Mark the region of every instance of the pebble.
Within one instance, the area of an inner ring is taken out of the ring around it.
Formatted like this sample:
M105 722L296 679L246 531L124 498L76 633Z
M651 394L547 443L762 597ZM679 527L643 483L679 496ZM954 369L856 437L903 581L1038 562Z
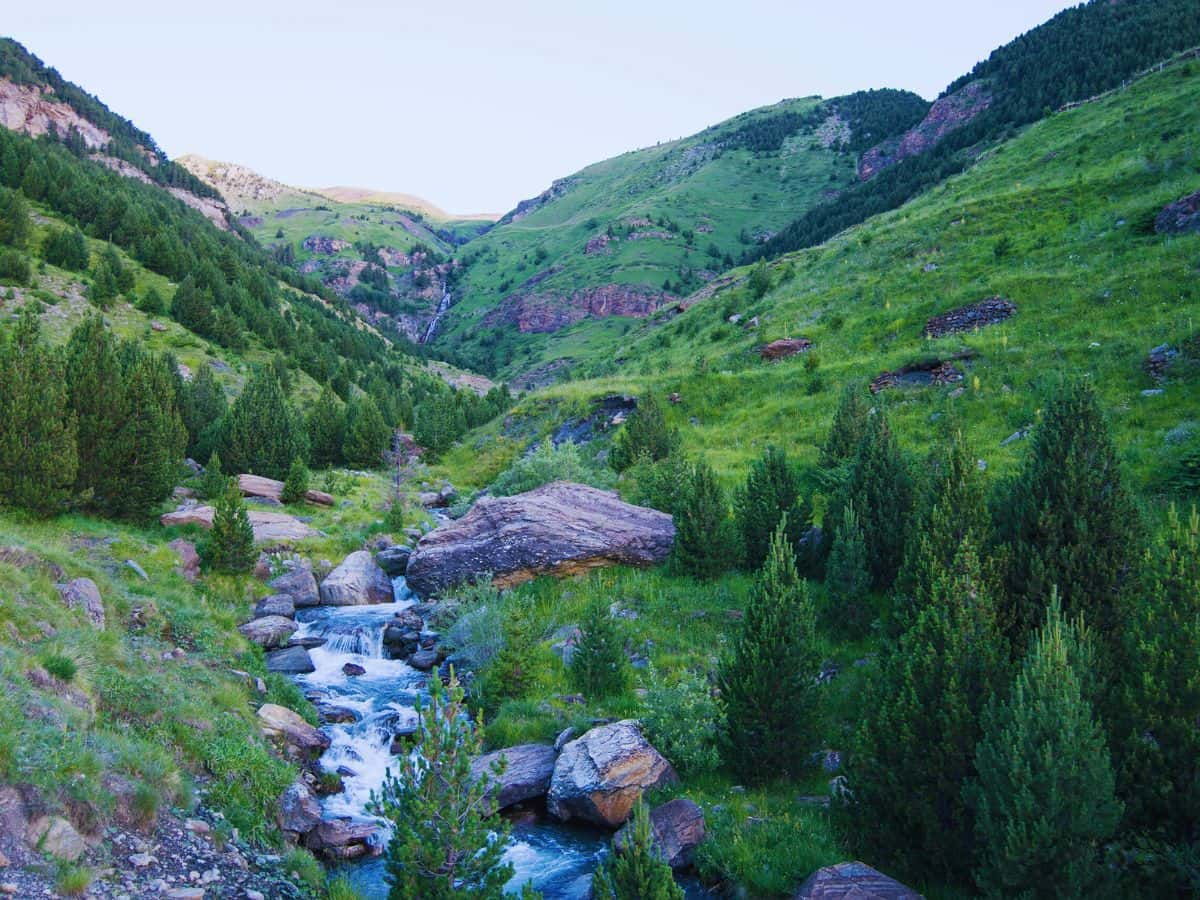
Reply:
M266 900L265 895L258 891L254 890L246 890L246 900Z

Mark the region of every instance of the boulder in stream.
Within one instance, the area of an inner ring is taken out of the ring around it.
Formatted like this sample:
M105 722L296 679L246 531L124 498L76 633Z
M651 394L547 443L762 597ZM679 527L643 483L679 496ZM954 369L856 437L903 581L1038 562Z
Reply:
M299 629L293 619L278 615L266 615L241 625L238 629L240 633L252 642L266 649L278 648L286 645L291 636Z
M318 825L321 821L321 807L316 797L304 782L296 781L284 792L279 801L277 812L277 824L286 837L293 841L297 841Z
M303 608L317 606L320 602L318 586L315 578L308 568L298 567L269 581L269 586L278 594L286 595L290 597L295 608Z
M548 791L558 754L553 746L541 744L525 744L491 752L475 758L471 763L471 774L475 782L485 777L491 782L488 793L496 809L503 809L521 802L544 797ZM493 768L502 758L508 762L499 778L493 772Z
M435 529L420 540L409 561L406 576L409 586L424 598L489 572L498 586L510 586L543 574L568 575L607 565L650 565L665 561L673 546L675 530L670 514L625 503L615 493L569 482L554 482L513 497L482 497L465 516Z
M284 674L307 674L315 671L315 667L306 649L301 646L289 646L289 647L271 652L267 654L267 670Z
M624 720L593 728L577 739L566 743L556 762L548 794L547 807L551 814L561 820L580 819L603 827L618 828L627 820L633 807L645 791L677 781L677 776L672 766L643 736L636 720Z
M314 759L330 747L330 740L328 736L304 720L298 713L279 705L268 703L259 707L258 714L261 731L265 737L281 742L290 757L302 759Z
M377 565L369 551L361 550L352 553L324 579L319 588L320 600L322 605L343 606L389 603L394 599L392 584L386 573Z

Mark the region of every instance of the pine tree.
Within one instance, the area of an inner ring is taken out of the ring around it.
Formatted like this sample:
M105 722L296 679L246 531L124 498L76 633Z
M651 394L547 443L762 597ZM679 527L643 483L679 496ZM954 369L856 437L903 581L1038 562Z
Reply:
M673 563L681 571L699 578L713 578L725 571L733 564L736 558L734 534L725 495L712 469L703 459L690 467L690 472L675 518L676 534Z
M739 778L757 782L798 773L807 764L808 750L806 740L813 732L820 705L815 683L819 662L815 642L815 615L807 584L800 579L786 532L786 518L775 531L766 559L748 601L740 631L719 667L718 682L723 710L722 757Z
M865 399L863 385L856 383L851 383L844 389L832 422L829 435L821 450L819 466L824 469L834 469L851 461L866 430L869 416L869 409Z
M222 462L230 473L251 473L281 480L285 478L293 460L307 456L307 438L300 420L286 399L275 377L269 370L260 369L252 376L224 419L220 444Z
M928 465L908 538L904 564L897 578L895 608L888 624L892 636L899 636L915 619L916 613L928 603L935 583L953 562L964 542L969 540L973 547L990 547L992 534L983 475L975 461L975 456L960 431L955 431L949 443L935 450Z
M188 434L187 455L195 459L205 459L212 453L219 438L222 421L228 409L227 399L210 366L202 365L191 381L186 383L180 398L180 413Z
M198 490L200 497L213 501L222 496L229 481L222 471L220 458L217 452L213 450L202 474Z
M431 459L435 459L447 450L465 433L467 425L464 412L449 391L437 390L418 405L414 412L414 438L421 447L425 448Z
M644 456L653 462L671 456L679 446L680 436L677 430L667 425L663 404L652 394L648 394L639 401L637 407L629 416L617 438L610 455L610 463L617 472L623 471Z
M735 498L735 512L741 539L744 564L753 569L760 567L766 558L772 537L780 522L787 515L794 544L807 522L807 511L801 508L799 478L783 450L772 446L767 448L763 456L752 463L745 485Z
M1123 579L1139 553L1140 531L1137 513L1125 489L1113 441L1093 390L1083 382L1065 388L1048 406L1044 420L1032 436L1023 467L1013 481L998 512L998 537L1005 551L1006 569L1004 575L1014 649L1021 647L1040 622L1043 600L1056 585L1068 615L1082 614L1102 634L1112 633L1116 624L1116 601Z
M212 336L215 324L215 319L211 293L198 287L194 278L189 275L179 285L173 297L170 308L171 316L182 326L201 336Z
M62 228L52 230L45 240L42 253L47 264L74 271L81 271L88 268L90 256L83 233L79 229Z
M951 563L930 586L929 598L898 642L884 642L877 670L862 707L864 718L849 758L848 772L853 798L844 810L850 821L848 830L872 856L893 861L899 870L933 878L968 878L974 854L973 816L962 797L963 780L973 776L976 746L981 737L980 718L993 693L1007 682L1007 651L995 619L995 608L973 544L967 538Z
M343 460L342 449L345 431L345 416L341 402L327 383L323 388L317 401L310 410L306 424L312 463L315 468L326 468L341 464Z
M29 206L20 192L0 188L0 244L22 249L26 247L31 231L29 216Z
M417 704L419 740L413 752L399 755L378 796L372 797L371 812L389 819L395 829L385 857L390 900L473 898L501 900L506 882L512 877L513 867L502 860L510 827L502 817L487 815L488 805L485 800L495 780L503 774L502 766L479 779L472 777L471 760L482 752L482 727L473 728L465 708L463 691L452 670L449 686L443 687L439 678L430 679L430 705Z
M630 681L629 664L624 652L622 636L606 605L600 600L589 605L579 629L579 638L569 666L569 674L575 689L592 699L600 699L620 695L628 689Z
M392 434L373 399L365 393L351 402L347 414L347 423L343 451L346 464L369 469L382 466L384 454L388 448Z
M309 488L309 472L302 459L297 458L293 462L283 486L281 494L282 503L288 504L297 503L303 501Z
M1083 897L1102 888L1105 874L1100 858L1100 845L1114 834L1123 808L1115 796L1115 779L1101 727L1096 720L1075 660L1081 655L1082 627L1066 624L1057 599L1052 599L1044 624L1035 637L1008 699L989 708L976 754L977 778L967 784L965 797L975 812L979 857L974 879L983 893L990 896L1036 896Z
M684 893L675 882L671 868L662 858L654 839L649 815L644 801L639 800L634 808L624 843L597 870L593 885L595 900L683 900Z
M905 461L883 414L872 416L850 466L848 477L837 513L840 518L840 506L849 503L853 504L858 515L867 549L872 586L881 591L892 586L903 560L905 535L912 504L910 478Z
M1171 507L1166 528L1141 562L1138 590L1129 592L1123 607L1121 686L1113 730L1117 736L1120 793L1127 806L1126 826L1174 844L1195 844L1200 838L1200 674L1200 528L1200 517L1194 507L1186 522Z
M0 502L42 515L48 515L62 510L70 496L78 467L75 417L70 407L63 361L60 354L44 345L40 339L40 325L34 310L25 308L10 336L0 333L0 446Z
M227 479L226 486L215 502L212 529L203 550L204 557L214 571L226 573L238 573L248 571L256 560L253 531L241 493L233 479Z
M826 568L826 584L831 601L835 604L834 617L839 624L857 633L866 622L867 611L866 603L870 589L870 575L865 538L853 504L843 506L843 517L838 526Z
M67 343L66 356L66 376L71 406L77 421L78 447L78 464L76 490L86 504L96 503L95 494L104 492L104 485L112 476L109 459L116 433L124 419L126 399L116 340L99 315L90 315L74 329Z

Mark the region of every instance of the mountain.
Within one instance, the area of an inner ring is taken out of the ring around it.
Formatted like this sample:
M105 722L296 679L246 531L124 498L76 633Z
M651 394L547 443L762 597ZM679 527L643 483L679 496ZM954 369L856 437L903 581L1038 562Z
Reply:
M395 206L419 212L429 218L440 222L467 221L494 222L500 216L486 213L462 214L450 214L425 199L410 194L347 186L335 186L324 188L313 189L314 193L340 203L364 203L381 206Z
M627 153L558 180L538 197L524 201L459 253L463 268L453 287L454 303L438 336L439 349L478 369L515 374L558 362L563 344L574 346L627 329L631 318L643 317L704 285L751 247L768 240L801 209L839 193L854 182L856 151L913 126L927 112L928 104L916 95L899 91L872 91L826 101L815 97L790 100L742 114L690 137Z
M343 187L318 191L288 186L240 165L186 155L178 163L223 196L232 206L234 219L272 253L276 261L318 281L349 303L363 319L412 343L424 343L458 267L452 259L456 247L490 226L487 219L452 219L418 198Z

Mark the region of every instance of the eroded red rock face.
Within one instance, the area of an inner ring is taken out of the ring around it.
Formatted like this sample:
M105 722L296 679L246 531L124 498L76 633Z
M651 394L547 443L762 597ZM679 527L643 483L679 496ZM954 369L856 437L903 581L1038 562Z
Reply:
M639 285L607 284L579 289L569 295L553 292L511 294L494 310L484 318L483 323L487 328L506 324L515 325L523 333L547 333L560 330L588 318L601 318L611 316L643 318L652 314L662 307L676 301L675 296Z
M984 81L975 81L969 83L954 93L937 100L923 120L899 138L883 142L863 154L859 167L859 180L867 181L879 172L907 158L921 154L932 148L947 135L965 125L989 108L992 102L992 94Z

